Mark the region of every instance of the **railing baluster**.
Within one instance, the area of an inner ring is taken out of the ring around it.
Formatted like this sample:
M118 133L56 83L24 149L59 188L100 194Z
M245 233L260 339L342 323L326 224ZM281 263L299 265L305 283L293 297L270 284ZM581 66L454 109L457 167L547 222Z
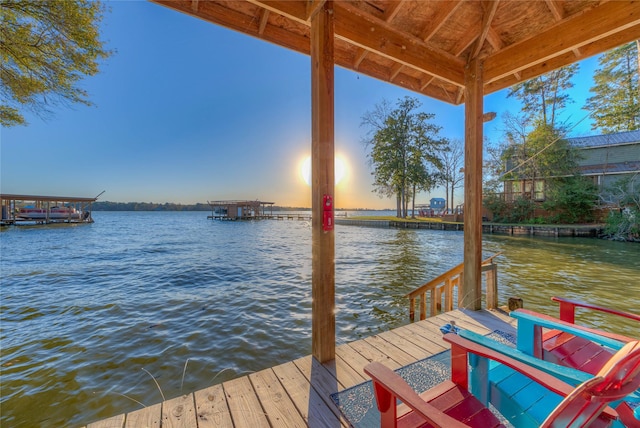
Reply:
M450 311L458 307L461 298L460 293L460 286L463 282L464 269L464 265L460 264L429 282L419 287L407 295L409 298L409 316L412 323L415 319L415 302L416 298L420 297L420 320L426 319L427 305L427 293L430 293L430 316L434 316L439 312L438 307L442 309L443 312ZM486 305L487 309L493 309L498 306L497 289L497 266L492 260L502 253L497 253L482 262L482 271L486 273ZM444 307L442 307L442 295L444 292L445 298ZM454 287L457 287L457 292L454 298Z

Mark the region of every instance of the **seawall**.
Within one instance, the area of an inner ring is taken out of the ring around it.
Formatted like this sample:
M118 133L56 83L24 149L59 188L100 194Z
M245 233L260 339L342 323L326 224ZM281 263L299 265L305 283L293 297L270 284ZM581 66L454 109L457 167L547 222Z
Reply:
M542 225L509 225L488 223L484 223L482 227L483 233L490 234L497 234L519 236L573 237L598 237L602 232L602 225L572 226L568 225L564 226ZM335 219L336 224L369 227L441 230L464 231L464 224L456 222L441 222L389 220L342 219Z

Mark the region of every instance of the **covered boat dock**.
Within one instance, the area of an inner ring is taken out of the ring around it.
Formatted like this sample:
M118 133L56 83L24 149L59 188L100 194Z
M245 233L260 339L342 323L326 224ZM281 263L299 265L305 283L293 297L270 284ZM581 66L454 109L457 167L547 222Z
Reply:
M1 215L0 226L19 225L40 225L58 223L92 223L92 203L96 201L98 197L52 196L11 194L0 194Z
M217 220L255 220L272 217L272 209L275 202L267 202L256 200L224 200L220 201L207 201L213 213L207 218ZM267 207L270 209L267 214Z

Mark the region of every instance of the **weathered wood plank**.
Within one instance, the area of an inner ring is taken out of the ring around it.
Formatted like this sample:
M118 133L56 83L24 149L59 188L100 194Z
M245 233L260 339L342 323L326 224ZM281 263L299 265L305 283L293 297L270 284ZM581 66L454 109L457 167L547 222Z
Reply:
M381 351L384 354L398 363L398 366L403 366L411 363L415 361L415 358L410 355L378 335L375 335L363 340Z
M330 397L330 395L344 388L338 383L335 373L332 368L326 367L318 362L318 360L310 356L308 356L292 361L310 383L313 389L317 392L319 396L326 404L326 408L335 414L338 418L341 425L348 426L348 422L344 418Z
M223 386L220 384L195 392L194 395L197 416L198 428L233 428L233 424L229 408L228 408Z
M341 358L342 360L352 368L354 372L358 374L360 378L360 382L370 379L364 372L364 367L371 361L365 357L348 344L346 344L337 348L337 356Z
M272 369L267 369L249 375L257 396L263 408L272 427L280 427L303 426L305 423L300 413L280 382Z
M308 380L293 362L289 362L272 368L274 372L286 390L289 396L305 421L311 427L337 427L342 425L335 413L329 410L326 403L321 398L316 390L312 388Z
M237 427L251 427L255 428L262 427L268 428L269 424L267 419L256 395L250 382L248 377L240 377L223 383L223 387L234 425Z
M404 340L412 342L414 345L419 347L425 352L429 355L432 355L441 352L444 348L444 342L441 344L435 343L430 340L424 339L424 340L417 334L412 329L403 327L393 330L393 333L403 338Z
M89 424L83 428L123 428L125 420L125 415L124 414L116 416L103 420L99 421Z
M162 407L162 428L189 428L197 426L194 399L193 394L188 394L165 401Z
M421 360L433 354L418 345L393 331L388 331L379 334L380 337L384 339L388 342L399 348L407 354L411 356L415 360Z
M139 428L143 427L145 428L160 427L162 418L162 402L130 413L126 414L125 427L128 428Z
M342 352L336 355L336 359L332 362L326 363L324 365L335 372L337 376L338 382L344 389L354 386L364 381L364 373L356 371L342 356Z

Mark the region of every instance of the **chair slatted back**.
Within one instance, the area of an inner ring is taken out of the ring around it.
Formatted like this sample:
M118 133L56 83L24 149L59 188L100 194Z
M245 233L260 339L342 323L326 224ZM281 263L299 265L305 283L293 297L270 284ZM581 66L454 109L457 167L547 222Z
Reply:
M621 399L640 388L640 341L634 341L628 343L616 353L602 369L598 372L596 376L582 383L556 407L543 423L541 427L547 428L566 427L576 428L589 426L601 413L604 408L611 402Z

